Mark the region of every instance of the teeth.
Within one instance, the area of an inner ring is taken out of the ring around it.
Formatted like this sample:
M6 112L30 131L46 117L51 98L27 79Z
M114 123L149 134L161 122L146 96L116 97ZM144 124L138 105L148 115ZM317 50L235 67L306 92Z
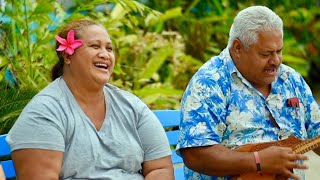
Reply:
M107 65L105 64L99 63L95 63L95 66L102 67L108 68L107 67Z

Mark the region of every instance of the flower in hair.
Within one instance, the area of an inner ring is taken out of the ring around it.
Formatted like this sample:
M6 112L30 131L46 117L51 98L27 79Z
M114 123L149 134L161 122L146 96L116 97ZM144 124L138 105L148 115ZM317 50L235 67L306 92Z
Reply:
M63 51L69 55L71 55L75 52L73 51L83 45L83 42L80 40L75 40L75 34L74 30L70 30L67 35L67 39L61 38L60 36L56 35L56 39L60 44L57 50L58 51Z

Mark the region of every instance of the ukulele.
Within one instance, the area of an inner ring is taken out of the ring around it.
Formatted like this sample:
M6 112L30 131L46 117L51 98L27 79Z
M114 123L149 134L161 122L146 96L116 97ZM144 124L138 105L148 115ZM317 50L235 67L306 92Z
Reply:
M277 141L267 142L263 143L249 144L241 146L234 150L241 152L251 152L258 151L271 146L275 146L288 147L292 148L294 153L298 154L302 154L314 149L320 146L320 136L318 136L312 139L308 140L300 140L293 136L289 136L288 138L283 140ZM268 173L263 173L251 172L253 173L248 173L242 174L235 176L232 177L233 180L273 180L277 179L276 175Z

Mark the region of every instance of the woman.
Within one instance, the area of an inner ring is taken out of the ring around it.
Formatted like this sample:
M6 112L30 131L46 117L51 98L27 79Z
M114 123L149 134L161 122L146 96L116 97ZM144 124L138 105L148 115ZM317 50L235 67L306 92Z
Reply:
M5 180L6 179L3 171L2 165L0 163L0 180Z
M60 61L52 69L52 77L54 81L33 98L25 108L9 133L7 140L11 147L13 160L16 168L18 179L127 179L173 179L173 167L170 156L171 151L163 129L161 125L150 109L135 96L107 83L111 76L115 62L111 40L105 28L101 25L88 20L77 20L65 26L56 38L57 40L56 51Z

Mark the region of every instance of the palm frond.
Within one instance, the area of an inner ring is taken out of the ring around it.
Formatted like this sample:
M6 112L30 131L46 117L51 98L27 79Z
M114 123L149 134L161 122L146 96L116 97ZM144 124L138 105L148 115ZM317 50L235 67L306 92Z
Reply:
M7 133L10 129L20 114L22 110L26 105L32 98L33 96L37 94L38 90L29 88L22 88L20 89L12 89L4 90L0 91L0 134Z

